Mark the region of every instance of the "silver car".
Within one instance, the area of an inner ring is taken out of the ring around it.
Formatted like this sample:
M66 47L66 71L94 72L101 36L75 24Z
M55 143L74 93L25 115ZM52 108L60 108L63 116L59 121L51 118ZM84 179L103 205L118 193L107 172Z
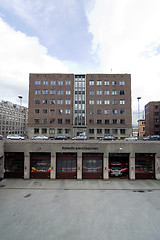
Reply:
M32 140L48 140L48 137L44 136L45 135L41 135L39 136L33 137Z
M15 134L11 134L7 136L7 139L10 140L24 140L25 138L19 135Z

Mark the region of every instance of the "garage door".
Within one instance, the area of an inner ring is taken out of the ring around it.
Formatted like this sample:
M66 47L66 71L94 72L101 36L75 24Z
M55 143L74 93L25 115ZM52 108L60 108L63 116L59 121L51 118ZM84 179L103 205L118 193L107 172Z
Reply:
M30 177L36 179L46 179L50 178L51 161L50 159L51 159L50 153L31 153L30 156L30 163L31 161L30 167L31 165L30 172Z
M129 153L109 153L109 178L112 179L114 178L119 179L128 179L129 177Z
M10 153L5 153L5 170L4 177L7 178L23 178L24 176L24 153L14 152Z
M57 153L56 156L56 162L57 166L56 177L58 179L76 179L77 177L77 154L75 153Z
M99 153L92 154L86 153L85 152L82 156L83 166L82 178L85 179L102 179L103 177L103 154Z
M155 177L155 154L145 153L137 153L135 156L135 178L138 179L154 179Z

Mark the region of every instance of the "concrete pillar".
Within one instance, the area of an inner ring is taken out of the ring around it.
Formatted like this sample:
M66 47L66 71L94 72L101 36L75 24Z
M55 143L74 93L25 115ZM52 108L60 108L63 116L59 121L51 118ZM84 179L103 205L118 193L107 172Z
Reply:
M130 157L129 162L129 179L131 180L135 180L135 157Z
M2 156L0 156L0 180L4 178L4 157Z
M79 153L78 151L77 156L77 179L81 180L82 178L82 153Z
M51 166L50 179L55 180L56 178L56 156L51 156Z
M108 168L109 164L109 158L108 157L104 157L103 162L103 178L104 180L108 180L109 178Z
M155 156L155 179L160 180L160 156Z
M28 154L24 156L24 179L29 179L30 177L30 161L29 152Z

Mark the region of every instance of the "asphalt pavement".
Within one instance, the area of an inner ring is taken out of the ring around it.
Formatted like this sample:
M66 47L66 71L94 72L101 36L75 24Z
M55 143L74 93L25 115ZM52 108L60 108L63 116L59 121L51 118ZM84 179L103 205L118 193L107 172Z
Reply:
M133 181L125 180L114 180L110 181L96 180L44 180L36 179L32 180L14 179L5 179L0 182L0 239L5 240L85 240L120 240L160 240L160 229L159 225L160 221L160 181L152 180L137 180Z

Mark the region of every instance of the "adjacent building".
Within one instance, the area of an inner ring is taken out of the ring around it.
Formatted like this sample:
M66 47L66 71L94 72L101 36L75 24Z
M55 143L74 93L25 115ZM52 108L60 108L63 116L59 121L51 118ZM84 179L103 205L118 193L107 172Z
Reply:
M160 101L151 101L153 102L149 102L146 106L145 104L145 134L146 136L153 135L160 135Z
M41 134L47 135L49 137L55 137L58 135L65 135L71 138L80 134L85 134L90 139L97 139L107 134L113 134L117 139L122 139L132 134L131 100L131 78L130 74L52 74L38 74L30 74L29 81L29 109L28 132L29 138Z
M26 107L11 103L12 102L6 101L1 101L0 104L0 135L2 135L5 137L9 134L17 134L25 136L27 135L28 114L28 110Z

